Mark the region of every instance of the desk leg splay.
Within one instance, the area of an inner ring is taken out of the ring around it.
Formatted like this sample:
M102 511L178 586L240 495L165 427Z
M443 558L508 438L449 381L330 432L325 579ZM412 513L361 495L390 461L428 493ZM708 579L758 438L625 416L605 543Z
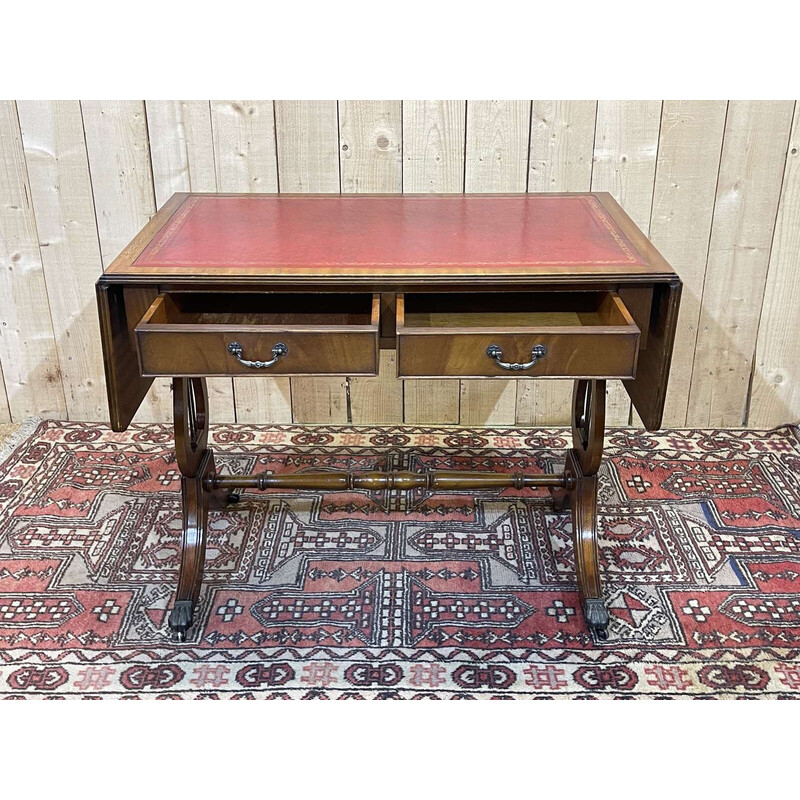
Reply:
M576 381L573 402L573 448L568 452L564 473L537 475L451 471L407 472L308 472L293 474L219 475L216 471L213 452L207 445L208 435L207 392L204 378L174 378L173 391L176 459L180 469L183 528L179 578L175 604L169 618L169 626L179 641L184 641L191 626L202 583L209 509L223 508L238 499L237 489L294 489L340 491L393 489L399 491L424 488L430 491L546 487L551 490L556 508L571 507L574 533L577 579L587 627L600 638L606 638L608 615L602 596L597 549L597 473L602 455L605 397L605 381Z

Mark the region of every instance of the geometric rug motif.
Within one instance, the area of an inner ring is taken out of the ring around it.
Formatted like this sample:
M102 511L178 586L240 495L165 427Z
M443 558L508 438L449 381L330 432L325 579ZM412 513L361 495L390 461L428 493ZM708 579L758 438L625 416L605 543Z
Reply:
M245 491L238 505L210 514L204 586L187 643L172 642L167 623L180 562L180 483L169 425L134 426L122 434L92 423L36 422L6 448L0 468L0 697L249 698L679 698L800 697L800 440L793 426L769 431L609 431L599 479L600 565L610 617L608 640L595 640L585 630L575 580L570 514L553 510L547 490L368 492ZM563 429L284 426L216 426L210 435L219 471L289 473L317 470L470 470L540 474L560 471L571 436Z

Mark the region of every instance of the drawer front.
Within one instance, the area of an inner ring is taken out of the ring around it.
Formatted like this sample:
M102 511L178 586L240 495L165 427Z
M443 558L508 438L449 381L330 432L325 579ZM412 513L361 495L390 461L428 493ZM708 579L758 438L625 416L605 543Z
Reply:
M226 314L221 324L209 323L206 318L214 315L202 315L200 323L197 316L164 309L171 301L162 296L154 303L135 329L142 376L229 376L376 375L378 363L378 296L367 317L367 324L298 325L290 321L282 325L237 324L236 314Z
M492 308L481 310L479 297L465 297L466 310L460 311L458 297L442 298L442 308L437 307L435 297L416 301L410 296L398 299L398 376L405 378L448 377L516 379L521 378L610 378L629 379L635 377L640 331L616 293L604 292L589 297L559 293L552 304L556 311L547 308L547 297L531 299L532 310L527 312L520 297L514 297L515 307L505 312L502 299L495 297L487 299ZM574 300L576 311L569 309Z
M634 378L637 353L636 335L620 333L596 334L574 333L488 334L462 332L450 334L398 336L398 377L464 377L513 379L542 377L599 378ZM524 369L505 369L486 352L493 346L500 348L502 363L524 366L534 360L533 347L544 346L545 355L536 357L535 363Z

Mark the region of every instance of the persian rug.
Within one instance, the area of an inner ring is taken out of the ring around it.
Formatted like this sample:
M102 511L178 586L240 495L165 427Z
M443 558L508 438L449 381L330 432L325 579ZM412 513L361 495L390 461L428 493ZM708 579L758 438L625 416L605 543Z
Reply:
M767 432L699 430L648 433L632 429L610 430L600 480L600 562L611 616L608 641L593 640L584 628L575 584L570 515L553 510L545 490L462 492L245 492L239 505L211 514L205 581L195 627L184 645L172 641L166 623L177 576L181 525L178 476L169 425L136 426L121 434L91 423L35 422L6 442L0 466L0 696L7 698L331 698L699 698L796 697L800 692L800 443L791 426ZM564 429L535 430L396 427L312 427L294 426L218 426L211 432L219 466L232 473L318 469L446 469L559 472L570 437Z

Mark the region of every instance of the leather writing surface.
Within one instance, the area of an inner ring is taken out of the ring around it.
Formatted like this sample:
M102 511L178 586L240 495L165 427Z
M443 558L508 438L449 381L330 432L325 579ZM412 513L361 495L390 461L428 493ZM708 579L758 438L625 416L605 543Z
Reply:
M593 195L559 195L345 196L236 196L194 195L187 198L134 262L132 271L158 269L168 272L226 268L232 274L410 274L536 274L554 267L585 268L602 275L646 267L647 262Z

